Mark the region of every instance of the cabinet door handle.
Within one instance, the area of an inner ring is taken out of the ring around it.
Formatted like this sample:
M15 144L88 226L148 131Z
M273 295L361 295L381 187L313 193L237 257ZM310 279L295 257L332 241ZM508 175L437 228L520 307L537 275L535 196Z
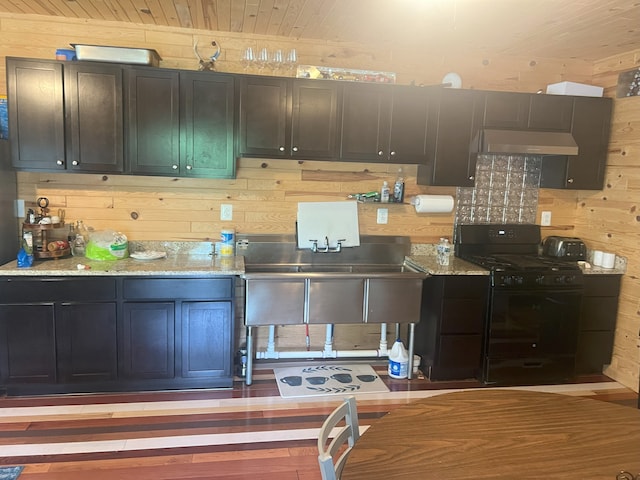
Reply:
M391 151L390 154L390 156L395 156L396 154L396 152L395 151Z
M75 161L72 161L72 165L75 166L79 165L79 162L77 160L73 160Z
M377 152L378 156L383 156L384 152L381 150L380 150Z
M60 166L64 165L64 161L62 160L57 160L56 163L59 167Z
M572 182L573 184L574 180L573 178L569 178L568 180L567 178L567 183L571 184Z
M178 169L178 165L174 164L172 165L172 169L176 170Z
M299 147L295 146L292 148L293 152L298 152L298 148Z
M469 176L469 180L474 180L475 177L473 176Z
M187 165L186 168L187 170L191 170L192 168L192 166L191 165Z
M285 147L284 146L280 146L279 149L280 152L284 152L285 151Z

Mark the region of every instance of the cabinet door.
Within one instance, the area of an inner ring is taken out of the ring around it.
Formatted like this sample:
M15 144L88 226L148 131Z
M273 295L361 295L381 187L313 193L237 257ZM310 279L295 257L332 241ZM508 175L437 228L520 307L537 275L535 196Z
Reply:
M232 365L232 329L233 321L231 313L231 302L182 302L181 322L181 377L218 377L231 375Z
M31 305L0 305L0 383L5 384L32 383L56 383L56 358L54 334L54 304L33 304Z
M238 151L241 156L274 157L281 157L288 156L290 147L287 141L287 123L290 117L288 104L287 79L268 77L248 77L240 77L240 111L238 139Z
M391 96L391 87L387 85L348 84L344 86L343 91L340 159L348 161L379 162L389 162L389 140Z
M338 116L339 85L333 82L322 82L311 80L294 80L292 90L291 141L291 157L332 160L337 158Z
M393 88L392 97L391 126L389 146L389 161L393 163L409 164L413 163L418 164L425 163L427 159L427 140L429 105L430 96L426 88L398 86Z
M125 125L128 131L127 172L141 174L177 175L179 168L179 72L149 68L126 69L126 89L125 93L126 111Z
M603 188L609 140L611 118L612 102L611 98L602 98L576 97L574 103L574 111L572 133L579 147L579 154L568 158L566 188L575 189L588 189L599 190Z
M569 132L571 128L573 108L573 97L558 95L538 95L532 94L530 96L529 113L527 127L532 130Z
M59 306L56 317L56 338L59 381L64 382L92 382L113 380L117 379L116 303L68 303Z
M485 99L483 125L486 128L494 128L523 129L527 127L529 110L530 95L525 93L509 92L486 92Z
M428 136L428 159L426 164L419 165L418 172L418 184L446 186L473 186L475 181L475 156L470 153L470 143L479 130L481 117L478 113L477 103L482 104L483 98L471 90L444 89L433 96L435 105L430 112Z
M7 59L7 77L9 125L13 166L20 169L65 170L65 142L63 83L62 63L13 59Z
M123 304L122 332L120 337L121 343L119 354L122 362L119 367L123 377L127 379L158 379L175 378L175 318L173 302L153 302L145 303L129 302Z
M124 152L123 139L124 134L123 121L122 70L120 66L108 65L96 65L84 62L74 62L64 66L64 78L67 137L67 170L81 172L122 172Z
M215 178L233 178L235 170L233 135L234 123L234 78L228 75L205 72L180 72L181 139L182 147L180 173L187 176Z

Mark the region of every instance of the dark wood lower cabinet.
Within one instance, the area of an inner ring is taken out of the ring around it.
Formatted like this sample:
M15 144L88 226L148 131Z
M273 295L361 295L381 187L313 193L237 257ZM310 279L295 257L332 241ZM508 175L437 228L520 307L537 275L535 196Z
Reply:
M103 303L66 303L59 306L56 315L56 343L58 374L58 381L64 383L75 383L114 381L117 377L116 301Z
M477 378L480 372L484 330L489 289L489 276L450 276L430 276L424 281L423 288L421 321L416 325L415 340L415 353L421 356L421 369L432 380L445 380Z
M34 383L39 384L56 382L54 322L54 304L32 305L16 305L0 305L0 379L4 385L9 385L25 383Z
M233 385L233 311L234 277L199 277L195 278L141 277L0 277L0 389L10 395L85 392L224 387Z
M584 275L584 294L581 306L580 324L576 358L576 374L601 374L604 366L610 364L612 356L621 279L621 275Z
M124 379L160 379L173 378L175 374L175 327L174 306L173 302L156 302L152 303L127 303L123 305L122 331L120 351L122 359L121 373Z

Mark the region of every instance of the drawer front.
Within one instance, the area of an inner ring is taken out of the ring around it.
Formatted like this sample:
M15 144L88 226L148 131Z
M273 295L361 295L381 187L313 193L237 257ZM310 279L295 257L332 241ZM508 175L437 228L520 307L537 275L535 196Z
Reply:
M165 299L190 299L209 300L228 299L232 297L233 291L233 278L229 277L220 278L124 278L123 283L123 297L128 300Z
M100 278L39 277L30 278L16 277L9 277L0 279L0 303L29 303L60 302L71 301L75 302L98 301L108 301L116 299L116 280L112 278Z
M482 275L461 275L459 276L448 276L444 281L443 296L446 298L487 298L489 291L489 277Z
M620 288L621 275L584 275L584 294L586 298L592 296L597 297L618 296Z

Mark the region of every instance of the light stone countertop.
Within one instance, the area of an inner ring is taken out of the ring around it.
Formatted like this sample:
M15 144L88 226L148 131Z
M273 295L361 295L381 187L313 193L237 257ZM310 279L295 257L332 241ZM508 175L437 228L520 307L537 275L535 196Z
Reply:
M478 266L458 258L451 255L449 265L444 266L437 263L436 253L428 255L412 255L406 258L406 263L410 266L431 275L489 275L489 271Z
M129 242L129 252L145 251L166 252L167 258L148 260L137 260L132 258L110 261L91 260L84 257L70 257L54 259L35 260L32 267L18 268L15 259L0 267L0 276L159 276L218 276L239 275L244 273L244 256L223 257L211 255L213 248L211 242ZM78 268L79 264L88 268Z
M489 271L471 263L460 259L451 254L449 266L442 266L437 263L436 254L436 244L413 244L411 250L411 254L406 259L407 263L411 266L431 275L489 275ZM594 274L606 274L621 275L626 274L627 258L616 255L614 268L609 269L592 265L587 262L579 262L579 266L585 275ZM588 256L591 256L591 252L588 252Z

